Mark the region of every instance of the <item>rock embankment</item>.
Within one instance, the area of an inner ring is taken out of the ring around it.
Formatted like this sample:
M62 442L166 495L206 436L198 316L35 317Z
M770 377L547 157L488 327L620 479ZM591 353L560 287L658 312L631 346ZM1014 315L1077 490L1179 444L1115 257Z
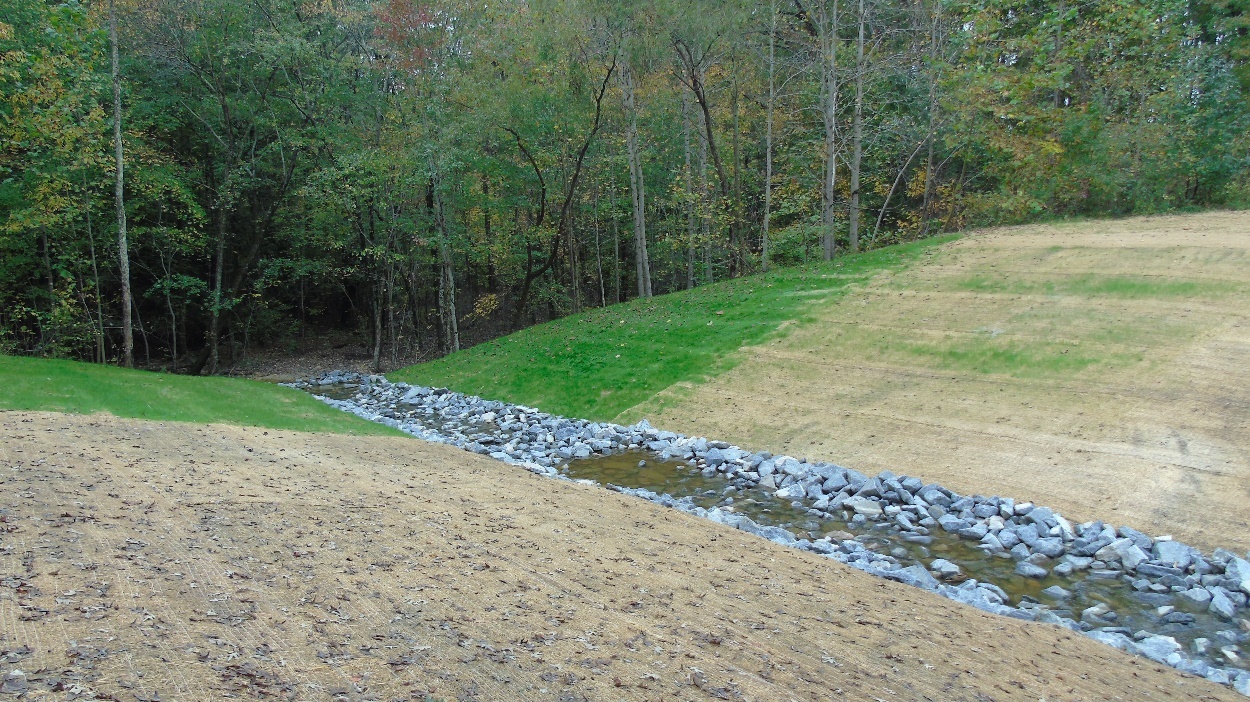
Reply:
M873 477L834 464L748 451L722 442L655 429L645 421L627 426L554 416L529 407L488 400L440 389L391 383L382 377L336 373L292 384L321 396L327 403L367 419L384 423L423 439L449 444L556 478L563 478L558 466L565 462L630 450L646 450L662 458L685 461L711 475L720 474L740 488L763 488L817 518L844 519L849 526L889 531L908 543L927 544L940 534L956 534L989 558L1011 559L1017 576L1041 579L1053 574L1076 580L1117 581L1154 609L1155 631L1117 626L1117 614L1104 604L1074 612L1029 598L1014 604L998 584L968 578L954 585L942 581L961 569L944 558L905 566L898 555L878 553L857 539L801 538L783 527L761 524L726 507L699 508L689 496L675 497L625 485L612 488L760 536L780 544L818 553L874 575L923 588L988 612L1060 625L1121 649L1250 694L1250 672L1246 671L1241 647L1250 640L1247 603L1250 592L1250 561L1224 549L1208 554L1164 536L1154 538L1130 528L1097 521L1074 524L1049 508L1009 498L962 495L915 477L883 472ZM1212 621L1227 623L1210 638L1191 636L1197 614ZM334 399L320 393L335 386L353 389L350 399ZM1065 599L1065 589L1055 585L1045 594L1058 601Z

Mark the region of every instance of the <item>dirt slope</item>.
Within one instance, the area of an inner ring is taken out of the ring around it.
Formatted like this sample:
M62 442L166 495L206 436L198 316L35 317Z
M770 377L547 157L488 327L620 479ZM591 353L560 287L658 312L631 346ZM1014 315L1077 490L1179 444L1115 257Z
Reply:
M873 578L839 564L595 487L560 483L453 449L405 439L307 435L219 426L167 425L93 416L0 413L0 660L27 673L31 699L66 697L43 693L54 679L124 700L295 699L442 700L1121 700L1239 699L1235 692L1123 654L1059 628L991 616L918 590Z
M674 388L632 412L672 430L721 438L754 448L834 461L865 471L889 470L920 476L966 493L995 494L1039 501L1077 520L1101 518L1207 547L1250 548L1250 322L1250 212L1212 214L1003 229L973 234L942 249L926 262L816 310L817 322L799 327L785 340L743 350L745 361L726 375L699 386Z

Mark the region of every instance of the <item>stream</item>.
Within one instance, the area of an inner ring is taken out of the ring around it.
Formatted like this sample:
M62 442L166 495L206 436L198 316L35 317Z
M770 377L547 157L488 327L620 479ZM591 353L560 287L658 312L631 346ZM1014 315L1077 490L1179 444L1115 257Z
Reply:
M818 553L879 576L915 585L991 612L1064 626L1119 648L1250 693L1250 670L1245 653L1250 647L1250 624L1245 595L1250 592L1250 562L1222 549L1206 556L1185 545L1096 522L1074 526L1050 509L1005 498L966 497L916 479L884 473L872 478L842 467L744 451L729 444L657 430L644 422L628 427L553 416L532 408L388 381L381 377L336 373L292 384L339 408L427 440L450 444L555 478L595 483L760 535L773 541Z

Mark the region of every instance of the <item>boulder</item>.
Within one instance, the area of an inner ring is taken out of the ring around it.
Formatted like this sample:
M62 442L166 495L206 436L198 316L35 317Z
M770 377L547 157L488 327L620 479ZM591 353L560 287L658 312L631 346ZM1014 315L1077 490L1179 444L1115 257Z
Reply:
M913 565L901 569L886 571L880 574L885 578L931 591L938 590L939 582L921 565Z
M1015 573L1022 576L1037 579L1042 579L1046 577L1048 573L1046 569L1030 563L1026 561L1021 561L1016 564Z
M1139 641L1135 645L1138 653L1156 662L1170 665L1180 661L1179 652L1182 646L1172 637L1155 635L1147 637Z
M1231 621L1235 613L1235 605L1231 599L1221 591L1217 589L1212 593L1212 597L1207 610L1214 615L1225 621Z
M1240 672L1233 682L1233 686L1236 691L1241 694L1250 697L1250 672Z
M1032 546L1032 550L1036 553L1040 553L1052 559L1056 559L1063 555L1065 550L1062 538L1058 537L1048 537L1040 539Z
M1118 560L1124 565L1126 569L1133 570L1141 563L1148 560L1147 554L1129 538L1125 537L1113 541L1096 552L1095 556L1102 561Z
M1184 570L1193 562L1193 549L1185 544L1174 541L1158 541L1153 548L1153 554L1158 564L1168 567Z
M858 514L871 518L880 517L883 513L881 505L876 501L866 497L858 496L854 496L847 499L843 502L843 507L853 510Z
M1225 577L1236 582L1238 590L1250 596L1250 562L1244 559L1237 557L1233 557L1228 560L1225 570Z
M1071 596L1071 592L1057 585L1053 585L1042 590L1041 594L1053 599L1058 600L1066 599Z
M1195 587L1180 593L1179 596L1195 604L1203 606L1208 605L1212 598L1212 594L1204 588L1199 587Z
M795 483L778 490L773 494L778 498L785 500L794 500L801 499L807 496L807 492L800 483Z

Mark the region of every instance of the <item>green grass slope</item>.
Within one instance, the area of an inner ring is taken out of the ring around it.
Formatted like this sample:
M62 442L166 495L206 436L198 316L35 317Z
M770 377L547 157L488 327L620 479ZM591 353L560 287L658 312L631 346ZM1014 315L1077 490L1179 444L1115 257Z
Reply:
M814 302L829 299L885 270L899 269L932 248L957 238L950 235L843 257L831 262L783 269L657 297L594 310L536 326L431 362L413 366L388 374L392 380L449 388L483 397L534 406L548 412L597 420L610 420L677 382L698 382L734 366L734 352L744 345L756 344L779 332L787 321L802 322L805 309Z
M203 423L220 423L299 431L345 433L365 435L401 435L398 431L359 418L328 406L300 391L267 383L230 378L171 375L69 361L6 356L0 356L0 409L78 413L107 412L120 417Z

